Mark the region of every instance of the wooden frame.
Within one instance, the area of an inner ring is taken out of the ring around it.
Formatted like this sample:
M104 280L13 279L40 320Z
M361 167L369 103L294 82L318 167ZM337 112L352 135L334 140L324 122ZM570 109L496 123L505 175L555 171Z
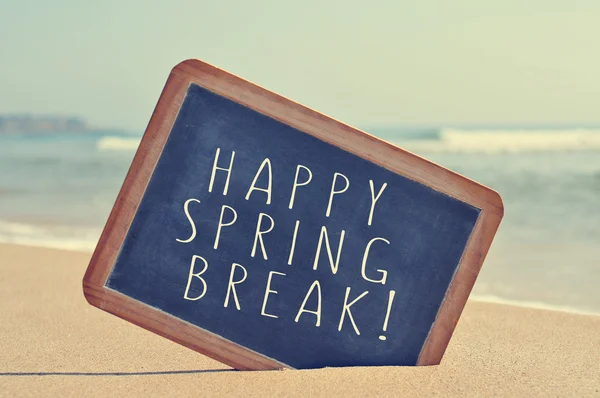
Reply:
M245 370L259 370L281 368L285 365L110 289L105 286L152 174L176 119L190 83L195 83L209 90L379 165L391 171L428 186L480 209L480 214L453 279L447 291L434 323L420 353L417 365L439 364L470 293L503 215L503 205L500 196L492 190L420 157L269 91L220 69L197 60L187 60L177 65L171 72L97 246L83 280L84 295L90 304L233 367Z

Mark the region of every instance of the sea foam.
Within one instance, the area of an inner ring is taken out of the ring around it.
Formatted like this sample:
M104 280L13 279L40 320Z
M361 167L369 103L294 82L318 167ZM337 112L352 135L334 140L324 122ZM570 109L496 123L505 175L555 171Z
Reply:
M104 136L98 140L96 146L99 151L135 151L138 147L140 143L140 138L134 138L114 136Z
M0 242L3 243L59 249L74 251L93 252L96 246L101 232L101 228L93 228L66 226L42 225L36 225L10 221L0 220Z
M488 303L501 304L525 308L572 313L575 314L591 316L600 316L600 313L592 310L582 309L570 306L549 304L539 301L532 301L508 299L492 295L482 295L472 294L469 299L473 301Z

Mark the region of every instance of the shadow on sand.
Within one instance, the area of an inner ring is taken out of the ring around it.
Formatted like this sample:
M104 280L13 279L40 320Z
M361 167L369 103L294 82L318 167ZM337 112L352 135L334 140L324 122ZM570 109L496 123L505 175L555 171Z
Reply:
M3 376L138 376L161 375L188 374L216 373L223 372L229 372L236 371L233 369L210 369L208 370L189 370L167 371L128 372L0 372L0 377Z

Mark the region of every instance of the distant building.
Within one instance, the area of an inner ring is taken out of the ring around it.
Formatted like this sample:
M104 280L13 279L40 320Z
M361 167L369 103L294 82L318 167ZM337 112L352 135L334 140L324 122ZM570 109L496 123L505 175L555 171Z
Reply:
M75 117L47 116L19 115L0 115L0 133L42 133L65 132L81 132L88 129L86 122L83 119Z

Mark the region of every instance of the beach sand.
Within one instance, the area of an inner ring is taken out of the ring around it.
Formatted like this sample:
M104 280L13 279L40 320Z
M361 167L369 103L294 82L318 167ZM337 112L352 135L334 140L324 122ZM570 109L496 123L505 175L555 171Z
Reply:
M328 369L301 371L239 372L88 305L82 294L81 282L90 254L0 244L0 396L111 396L149 395L168 396L363 396L367 395L398 396L430 395L507 396L600 396L600 317L580 315L487 303L469 302L464 312L441 365L429 367L387 367Z

